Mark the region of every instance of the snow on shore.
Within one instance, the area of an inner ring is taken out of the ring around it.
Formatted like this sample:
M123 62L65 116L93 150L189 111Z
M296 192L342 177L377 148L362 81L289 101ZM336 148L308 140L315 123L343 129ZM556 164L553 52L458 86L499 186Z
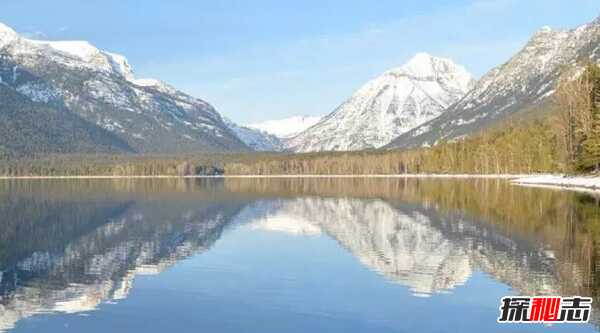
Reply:
M531 175L529 176L521 177L510 180L513 184L529 186L539 186L563 188L578 190L583 190L600 191L600 176L576 176L554 175Z

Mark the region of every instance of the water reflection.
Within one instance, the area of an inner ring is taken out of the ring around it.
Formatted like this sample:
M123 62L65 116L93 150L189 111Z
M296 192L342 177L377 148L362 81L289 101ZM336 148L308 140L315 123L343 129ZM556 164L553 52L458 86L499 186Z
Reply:
M0 183L0 331L11 329L20 320L39 313L72 313L94 310L100 303L121 300L129 295L135 275L159 273L183 259L209 250L227 228L247 223L252 229L310 237L328 236L334 239L363 265L393 282L408 287L413 295L423 297L450 292L468 282L474 272L481 271L513 288L516 294L598 296L598 243L600 232L600 211L597 198L577 193L515 187L501 181L479 180L474 181L377 179L197 179L193 180L1 181Z
M214 182L197 183L192 189L200 191L185 191L189 183L162 184L161 192L155 196L152 190L157 184L152 181L139 183L140 188L131 188L132 184L89 181L78 184L63 182L41 182L5 183L0 209L2 233L0 239L0 330L10 329L19 320L37 313L57 312L72 313L92 310L103 301L119 300L127 297L132 285L133 277L140 274L156 274L189 255L207 250L219 237L224 227L241 209L243 202L210 199Z
M368 200L345 198L325 198L311 197L272 202L271 210L262 212L252 222L255 226L266 230L292 233L315 234L323 232L337 240L339 244L352 253L362 264L392 280L410 287L416 296L426 296L432 293L446 291L466 282L472 271L470 261L465 248L460 243L450 239L435 223L440 221L426 211L422 211L410 206L395 207L381 200Z
M367 200L347 198L319 198L313 197L271 202L270 210L258 211L252 223L257 227L265 230L290 233L315 234L322 232L334 238L363 264L391 280L407 286L413 291L415 296L428 296L434 293L445 293L465 283L475 270L481 270L514 287L520 294L551 295L559 291L558 282L552 271L555 265L555 259L552 251L519 239L511 239L498 232L494 227L474 222L466 217L458 215L441 215L437 210L416 205L397 203L393 205L378 199Z
M366 236L383 229L396 230L386 234L385 241L401 243L400 239L411 233L406 239L409 249L418 244L423 246L424 252L431 253L440 242L435 242L428 248L428 241L437 237L460 247L470 258L471 263L476 262L487 271L497 271L493 274L522 292L531 293L553 289L541 278L552 278L560 282L554 291L569 294L597 295L599 288L595 272L600 270L598 258L600 234L600 199L587 194L534 188L517 187L500 180L429 180L407 179L270 179L246 179L225 183L229 189L236 192L258 193L265 196L294 198L307 196L312 204L294 203L286 204L306 206L302 208L285 208L302 214L304 221L311 210L309 219L320 224L343 244L346 232L335 224L353 228L349 225L361 226L365 230L355 233L364 240ZM519 269L530 267L535 274L529 279L519 276ZM386 245L372 245L374 252L380 252ZM421 230L430 234L422 238L420 234ZM320 206L313 210L307 206Z

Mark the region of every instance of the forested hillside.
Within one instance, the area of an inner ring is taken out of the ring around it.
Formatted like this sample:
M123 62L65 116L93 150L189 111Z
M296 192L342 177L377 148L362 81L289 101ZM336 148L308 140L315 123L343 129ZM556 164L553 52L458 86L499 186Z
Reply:
M108 131L91 124L65 108L57 107L53 108L42 104L33 102L6 86L0 84L0 145L0 158L17 155L24 156L30 156L34 153L48 154L73 152L92 153L101 152L105 153L132 152L132 148L124 141Z

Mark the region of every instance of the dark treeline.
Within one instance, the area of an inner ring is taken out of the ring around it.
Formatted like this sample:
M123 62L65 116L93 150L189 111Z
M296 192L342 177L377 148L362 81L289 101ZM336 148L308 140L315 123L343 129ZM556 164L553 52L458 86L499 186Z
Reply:
M224 165L232 156L224 155L172 156L144 156L125 154L120 155L50 155L34 158L10 159L0 160L0 176L10 177L29 176L83 176L88 175L111 176L179 176L202 175L223 175Z

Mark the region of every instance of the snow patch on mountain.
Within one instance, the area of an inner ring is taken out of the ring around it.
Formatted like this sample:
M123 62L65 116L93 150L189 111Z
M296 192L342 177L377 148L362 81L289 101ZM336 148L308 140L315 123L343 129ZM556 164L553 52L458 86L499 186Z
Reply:
M86 41L54 41L32 40L26 40L29 42L37 45L51 48L69 55L89 64L95 64L98 70L110 72L116 72L127 80L141 86L158 86L162 84L161 81L154 79L139 79L135 78L133 70L126 57L119 54L98 49L98 48Z
M61 91L58 90L42 82L28 82L28 83L21 85L16 90L23 95L29 97L32 101L40 103L48 103L55 100L61 98Z
M160 86L164 84L160 81L155 79L133 79L130 81L139 86L145 87Z
M99 50L88 42L86 41L52 41L30 40L32 42L39 45L45 45L50 47L54 49L71 55L79 58L85 61L91 61L92 59L100 54Z
M319 122L323 118L320 116L309 116L303 115L301 116L294 116L287 118L275 120L270 120L246 125L246 127L257 129L284 139L292 137L296 135Z

